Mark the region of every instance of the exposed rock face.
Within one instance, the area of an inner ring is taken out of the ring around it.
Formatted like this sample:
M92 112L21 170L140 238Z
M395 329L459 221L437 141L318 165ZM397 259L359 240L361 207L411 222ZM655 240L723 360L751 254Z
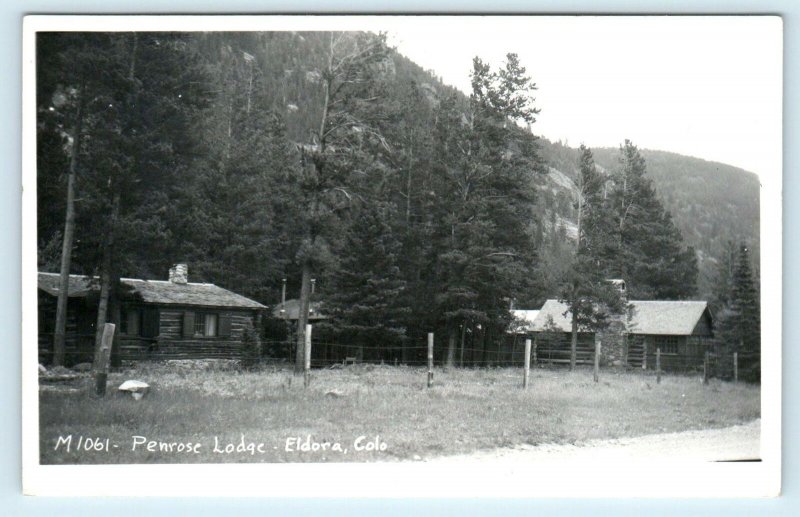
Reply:
M437 90L434 86L427 82L420 84L420 90L424 96L426 100L431 107L438 107L440 103Z

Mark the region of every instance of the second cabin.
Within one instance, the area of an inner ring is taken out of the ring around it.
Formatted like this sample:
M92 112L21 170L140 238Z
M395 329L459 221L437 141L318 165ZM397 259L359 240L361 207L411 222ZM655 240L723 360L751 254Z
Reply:
M577 358L579 364L589 364L593 362L594 349L597 342L601 343L601 361L608 365L633 367L646 369L655 367L657 350L660 350L662 369L674 371L689 371L702 368L705 352L711 348L713 333L713 320L706 301L665 301L642 300L629 302L630 311L601 332L578 331ZM571 319L566 303L551 299L545 303L530 326L531 331L536 343L538 362L569 363L571 335Z

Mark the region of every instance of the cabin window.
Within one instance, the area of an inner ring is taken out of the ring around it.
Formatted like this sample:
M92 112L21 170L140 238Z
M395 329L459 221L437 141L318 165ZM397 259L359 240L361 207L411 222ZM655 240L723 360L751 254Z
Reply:
M225 312L221 313L184 311L182 321L182 336L191 338L194 337L231 337L231 314Z
M218 315L210 313L197 313L195 316L194 329L194 333L198 336L213 337L217 336L218 320Z
M655 341L656 347L660 348L662 354L679 354L679 338L676 336L658 336Z
M141 336L141 325L142 313L140 309L136 308L137 309L128 309L124 311L120 323L120 333L131 336Z

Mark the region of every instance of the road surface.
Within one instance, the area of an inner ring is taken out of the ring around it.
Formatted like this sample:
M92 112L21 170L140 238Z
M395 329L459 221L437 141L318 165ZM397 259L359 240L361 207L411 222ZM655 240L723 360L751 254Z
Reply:
M697 462L747 460L760 459L760 419L746 424L731 427L649 435L630 438L590 441L580 445L544 444L535 446L527 445L475 452L470 454L432 458L426 461L434 463L456 463L478 461L489 461L501 463L562 462L574 461L623 462L656 461Z

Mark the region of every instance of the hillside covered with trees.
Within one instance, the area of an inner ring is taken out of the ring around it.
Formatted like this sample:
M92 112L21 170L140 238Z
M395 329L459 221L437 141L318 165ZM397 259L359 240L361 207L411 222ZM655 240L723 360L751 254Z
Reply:
M627 140L617 149L595 149L592 169L584 152L536 137L535 71L525 70L512 52L500 67L474 59L470 96L457 92L388 47L383 36L367 33L151 33L39 34L37 43L39 270L97 275L101 290L98 323L114 317L106 307L114 302L119 277L163 278L172 263L188 262L191 281L212 282L271 306L279 301L283 277L291 298L299 298L302 330L315 280L314 298L324 303L338 339L388 350L401 350L405 360L429 330L446 337L450 364L459 340L487 350L502 337L510 321L509 307L537 307L581 280L578 240L590 226L599 244L590 251L594 275L627 279L633 296L673 299L722 296L711 291L730 241L758 248L758 189L752 175L734 168L668 153L640 150Z
M702 299L713 299L718 269L728 253L729 243L746 242L752 251L753 266L757 269L759 262L759 184L757 175L732 166L668 152L642 149L641 154L647 163L647 174L652 180L658 196L670 212L686 243L697 250L700 271L697 296ZM547 163L571 181L552 184L560 188L554 194L558 213L570 224L574 224L575 210L568 201L577 180L580 151L559 142L551 142L543 138L539 141L542 154ZM619 169L619 148L594 148L592 153L599 169L606 173Z

